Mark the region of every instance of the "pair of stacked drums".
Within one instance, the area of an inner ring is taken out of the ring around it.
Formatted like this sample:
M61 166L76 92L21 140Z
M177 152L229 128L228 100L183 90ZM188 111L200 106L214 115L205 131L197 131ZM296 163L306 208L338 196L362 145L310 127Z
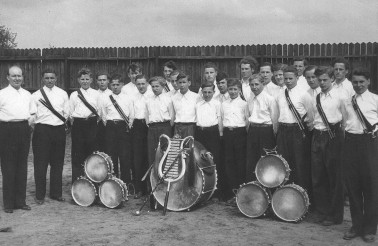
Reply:
M81 176L73 183L71 191L74 201L81 206L89 206L93 204L98 197L103 205L109 208L117 208L123 201L127 200L128 193L126 184L124 182L113 175L113 163L108 155L102 152L95 152L86 158L84 165L85 176Z
M236 202L239 209L246 217L257 218L267 213L271 203L271 208L276 216L284 221L293 222L297 222L304 218L309 206L309 199L305 190L301 187L295 184L291 184L285 185L289 178L290 171L289 166L285 159L276 153L261 157L256 166L255 171L257 181L253 181L246 184L242 184L238 190L236 196Z

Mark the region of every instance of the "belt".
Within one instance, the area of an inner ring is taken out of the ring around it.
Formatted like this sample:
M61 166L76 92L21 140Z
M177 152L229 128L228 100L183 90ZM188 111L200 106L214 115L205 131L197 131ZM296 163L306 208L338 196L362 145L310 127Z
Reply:
M296 123L285 123L279 122L280 127L281 126L284 126L289 127L298 126L298 124Z
M94 117L82 118L74 117L74 121L80 121L85 122L97 120L97 117L96 116L92 116Z
M236 131L244 129L245 131L245 127L224 127L224 130L232 131Z
M273 127L273 125L272 124L268 124L256 123L252 123L251 121L250 126L253 127Z
M24 121L16 121L4 122L0 122L0 124L5 125L9 125L20 124L24 124L29 122L26 120L22 120Z
M153 122L149 123L149 127L162 126L170 123L170 121L165 121L163 122Z
M40 123L35 124L38 125L48 127L54 128L57 127L61 127L66 126L64 124L60 125L52 125Z
M330 124L330 128L333 132L334 131L339 128L340 128L341 124L339 121L338 123L332 124ZM316 131L322 132L326 132L329 131L325 128L326 129L315 129L317 128L313 129Z
M127 123L123 120L107 120L107 123L120 124L125 124Z
M176 125L190 125L197 124L195 122L175 122Z
M214 126L205 127L197 126L197 129L200 130L204 131L213 130L218 130L218 125L212 125Z

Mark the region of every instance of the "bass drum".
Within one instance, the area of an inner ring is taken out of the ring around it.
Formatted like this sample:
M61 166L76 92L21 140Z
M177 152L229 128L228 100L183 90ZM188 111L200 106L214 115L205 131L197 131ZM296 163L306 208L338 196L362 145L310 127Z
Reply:
M179 211L188 210L195 205L200 204L210 199L216 188L217 178L217 174L211 153L207 151L201 143L194 141L194 137L188 137L184 139L171 139L165 135L161 135L159 141L159 145L156 152L155 163L151 172L150 177L152 190L158 184L159 180L170 167L161 167L168 162L165 160L172 160L178 157L177 163L171 169L176 171L177 175L168 174L164 182L160 183L153 195L158 203L163 207L169 181L170 183L170 189L167 209L174 211ZM178 149L184 148L187 150L185 154L178 153ZM172 147L175 143L177 147ZM175 152L171 149L176 148Z
M128 192L126 184L121 180L115 177L111 177L100 184L99 189L99 196L100 200L106 207L111 208L115 208L119 206L122 202L127 200Z
M88 206L92 205L95 200L97 196L96 186L88 179L87 178L82 176L77 179L72 185L71 189L71 193L74 200L78 205L87 207Z
M271 198L271 194L269 190L267 190L260 184L256 181L241 185L237 192L236 197L236 202L239 209L241 213L248 217L252 218L256 218L264 215L268 208L270 203Z
M283 157L279 155L267 154L269 155L264 156L260 158L256 165L255 172L256 177L259 182L264 186L268 188L274 188L282 185L286 183L289 178L290 170L289 165Z
M84 164L84 170L87 177L92 181L96 183L99 183L103 181L112 175L113 171L113 164L111 158L106 153L100 152L94 152L94 153L87 157Z
M288 184L290 185L283 186L277 189L274 193L272 199L272 208L277 217L285 221L291 222L295 222L299 221L303 219L308 210L309 205L310 205L308 196L306 191L301 187L297 185L293 184Z

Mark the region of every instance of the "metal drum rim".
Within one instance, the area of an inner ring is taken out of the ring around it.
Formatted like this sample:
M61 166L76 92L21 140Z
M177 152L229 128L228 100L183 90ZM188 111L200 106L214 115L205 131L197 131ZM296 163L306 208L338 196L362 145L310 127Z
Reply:
M274 188L281 187L285 185L289 178L290 172L291 171L287 162L281 155L275 154L268 154L266 155L261 157L256 164L255 171L255 175L259 183L263 186L267 188ZM262 158L269 157L267 156L272 156L276 157L280 160L281 160L285 168L287 167L284 180L279 184L277 185L266 185L265 182L262 182L257 174L258 173L257 171L259 163L259 162Z
M125 196L126 198L128 192L127 189L127 188L118 182L119 181L113 178L115 177L111 177L111 178L104 180L99 186L99 195L98 195L100 200L102 204L108 208L115 208L119 206L122 202L122 199L121 201L118 205L114 206L110 206L105 204L103 201L101 194L102 194L102 190L101 189L104 183L110 181L117 183L121 188L122 192L122 198L125 199ZM123 189L124 187L126 190L126 191Z
M240 186L237 193L236 194L236 203L238 208L241 213L250 218L257 218L265 214L269 207L270 202L271 204L271 199L268 192L265 190L263 185L261 185L261 183L254 181L250 181L252 182L245 183L241 185ZM251 184L256 186L260 188L266 196L267 200L267 205L265 210L264 211L264 212L257 216L254 216L248 215L244 212L242 210L239 205L238 200L238 196L240 189L247 185L251 185Z
M113 164L111 160L111 157L105 153L104 152L96 151L88 156L85 160L84 165L84 171L87 178L91 180L91 181L96 183L100 183L106 180L109 176L113 170ZM107 170L108 170L107 174L105 178L101 180L95 180L88 174L87 170L88 158L91 156L95 156L93 155L97 155L103 158L107 164ZM107 159L109 158L110 160ZM110 168L110 173L109 171ZM104 156L105 155L107 156Z
M88 179L85 177L80 177L76 179L71 188L71 195L74 200L79 206L88 207L90 206L95 202L96 198L98 195L95 185ZM79 180L85 180L89 182L93 188L94 192L94 197L93 202L88 205L83 205L78 202L74 195L73 186L76 181L78 181Z

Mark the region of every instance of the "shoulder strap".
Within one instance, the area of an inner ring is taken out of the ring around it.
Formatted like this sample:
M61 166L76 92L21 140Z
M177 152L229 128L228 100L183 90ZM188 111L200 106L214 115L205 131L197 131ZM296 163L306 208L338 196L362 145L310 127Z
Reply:
M356 99L356 95L353 95L352 98L352 104L355 111L359 120L361 123L364 129L368 132L374 131L373 130L373 126L368 122L366 118L363 114L358 105Z
M80 90L79 88L78 91L77 89L79 99L83 102L86 107L98 118L100 118L100 117L97 112L95 108L91 105L90 104L85 98L81 91Z
M164 86L164 90L165 88L166 92L169 92L170 90L169 85L168 87L167 81Z
M321 105L320 98L320 92L316 97L316 106L319 114L326 128L331 139L332 139L336 136L335 135L332 131L330 127L329 122L327 118Z
M285 92L285 94L286 100L288 104L290 110L293 114L294 118L295 118L300 129L304 137L306 136L307 128L306 123L305 125L304 120L305 116L306 118L307 112L302 119L300 115L294 106L290 98L288 93L288 89L286 87Z
M112 95L109 96L110 99L117 111L123 119L127 124L128 126L129 124L129 119L125 114L122 109L118 104L116 100L114 99Z
M242 100L246 101L243 91L243 87L241 82L241 87L240 94L239 94Z
M42 87L40 90L40 91L42 95L45 100L41 99L39 101L48 109L56 116L65 123L66 122L66 118L63 116L58 112L54 109L45 92Z

